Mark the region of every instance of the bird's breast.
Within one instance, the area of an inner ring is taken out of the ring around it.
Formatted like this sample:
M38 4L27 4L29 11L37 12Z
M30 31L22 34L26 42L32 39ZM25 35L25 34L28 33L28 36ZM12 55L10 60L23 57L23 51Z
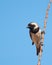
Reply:
M40 42L40 33L37 33L35 34L31 32L32 40L35 44L39 42Z

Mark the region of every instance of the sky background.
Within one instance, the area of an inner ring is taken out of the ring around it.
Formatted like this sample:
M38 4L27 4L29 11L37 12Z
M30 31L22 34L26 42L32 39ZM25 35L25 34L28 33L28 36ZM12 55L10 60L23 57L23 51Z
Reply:
M35 45L33 47L32 44L31 40L29 36L29 31L26 27L28 23L34 21L32 22L37 22L42 29L44 22L44 21L46 10L49 0L0 0L0 65L37 65L38 58L36 54L36 50ZM41 61L41 65L52 65L52 28L51 30L52 26L52 21L51 23L52 19L52 4L49 12L49 17L47 23L48 21L47 26L45 38L43 50L42 60Z

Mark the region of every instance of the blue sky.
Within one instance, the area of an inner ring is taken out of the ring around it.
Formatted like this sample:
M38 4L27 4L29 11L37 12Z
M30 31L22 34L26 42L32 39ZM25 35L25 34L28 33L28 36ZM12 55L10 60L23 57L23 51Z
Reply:
M37 63L38 57L36 55L36 49L34 45L33 47L29 36L28 28L27 30L26 27L28 23L34 21L32 22L37 22L42 29L43 26L45 15L46 10L49 0L0 0L0 65L36 65ZM51 23L52 19L52 4L49 12L49 17L47 23L48 21L47 26L45 38L43 50L42 60L41 64L44 65L51 65L52 63L52 28L51 30L52 26L52 21Z

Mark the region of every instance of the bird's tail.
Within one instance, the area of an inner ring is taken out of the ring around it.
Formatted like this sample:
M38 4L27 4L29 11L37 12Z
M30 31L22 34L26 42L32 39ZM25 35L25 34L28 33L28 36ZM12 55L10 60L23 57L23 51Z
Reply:
M36 46L37 51L37 55L39 55L41 47L41 46L40 44L37 48Z

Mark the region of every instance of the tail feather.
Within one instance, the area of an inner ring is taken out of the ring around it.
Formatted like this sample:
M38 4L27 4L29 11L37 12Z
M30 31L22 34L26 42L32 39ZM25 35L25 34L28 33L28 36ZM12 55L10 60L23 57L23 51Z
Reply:
M39 47L37 49L37 55L39 55L40 51L40 44Z

